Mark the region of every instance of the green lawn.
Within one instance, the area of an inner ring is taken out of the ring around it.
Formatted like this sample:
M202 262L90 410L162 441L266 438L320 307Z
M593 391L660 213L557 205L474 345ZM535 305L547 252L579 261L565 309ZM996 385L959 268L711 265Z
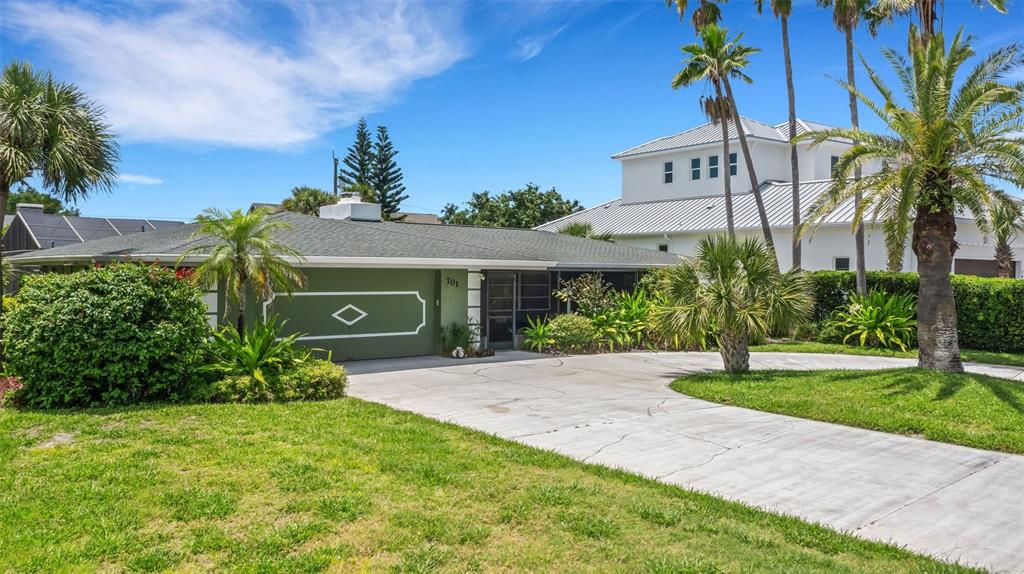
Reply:
M1024 454L1024 383L980 375L966 374L944 374L913 368L874 371L755 371L740 375L713 373L683 377L674 382L672 388L684 394L716 402L810 419L826 421L986 449Z
M917 358L917 350L903 351L896 349L884 349L840 344L811 342L779 342L753 346L750 348L751 352L793 352L816 353L838 353L856 355L884 356L910 358ZM983 363L1016 366L1024 366L1024 353L1006 353L966 349L961 349L962 360Z
M695 573L732 572L968 572L880 543L868 542L813 525L596 466L355 399L338 401L255 406L231 405L158 406L117 411L35 413L0 410L0 560L5 571L165 571L313 572L321 570L371 572L594 572ZM61 432L65 443L51 445Z

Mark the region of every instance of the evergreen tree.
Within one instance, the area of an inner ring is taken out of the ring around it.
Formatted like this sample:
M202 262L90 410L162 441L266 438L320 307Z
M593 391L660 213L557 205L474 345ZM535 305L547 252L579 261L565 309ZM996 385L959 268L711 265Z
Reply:
M377 136L373 151L373 166L370 184L373 190L375 201L380 204L383 218L389 220L393 220L400 207L400 203L409 197L405 194L406 188L402 183L403 175L395 160L398 153L391 140L386 126L377 126Z
M346 156L342 160L343 165L337 175L340 183L338 187L343 189L352 186L362 186L370 184L372 176L374 157L372 135L365 118L361 118L358 124L354 143L348 148Z

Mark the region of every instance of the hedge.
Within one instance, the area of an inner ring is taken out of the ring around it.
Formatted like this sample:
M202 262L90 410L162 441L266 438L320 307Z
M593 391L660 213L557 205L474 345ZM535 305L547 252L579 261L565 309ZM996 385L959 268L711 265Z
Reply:
M957 306L959 341L962 348L1004 352L1024 352L1024 279L985 278L965 275L952 275L952 284ZM811 273L815 294L814 320L821 321L828 318L836 308L844 304L848 296L855 288L855 273L843 271L818 271ZM918 294L918 274L912 273L878 272L867 272L868 288L894 293Z

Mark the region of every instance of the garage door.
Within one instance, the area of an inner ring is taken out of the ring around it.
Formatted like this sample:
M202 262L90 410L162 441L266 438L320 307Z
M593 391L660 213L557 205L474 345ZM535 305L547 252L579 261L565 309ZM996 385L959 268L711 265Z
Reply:
M437 329L435 311L436 272L431 270L341 270L307 269L307 288L289 297L280 295L264 307L266 315L275 314L285 322L286 333L300 333L300 341L307 346L331 351L333 360L354 360L358 359L426 355L434 353Z

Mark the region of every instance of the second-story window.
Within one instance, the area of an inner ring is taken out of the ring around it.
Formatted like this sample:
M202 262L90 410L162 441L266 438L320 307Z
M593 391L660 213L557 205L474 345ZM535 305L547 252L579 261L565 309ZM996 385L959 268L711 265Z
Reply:
M839 156L834 156L834 154L831 158L830 169L830 173L833 177L835 175L837 166L839 161Z
M708 157L708 175L709 179L719 177L719 156L713 155Z
M731 177L737 175L737 160L738 158L737 153L729 153L729 173Z
M663 166L663 183L668 184L673 182L673 162L665 162Z
M700 158L692 158L690 164L691 176L691 180L699 180L701 176L701 162Z

